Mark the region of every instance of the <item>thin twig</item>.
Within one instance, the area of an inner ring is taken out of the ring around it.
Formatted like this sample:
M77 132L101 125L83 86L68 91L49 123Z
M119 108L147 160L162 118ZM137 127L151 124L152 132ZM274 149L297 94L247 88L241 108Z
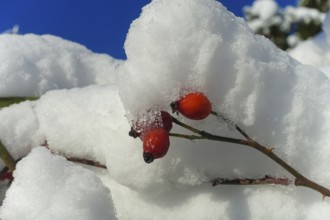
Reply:
M50 149L47 141L45 141L41 146L45 147L49 150L54 154L62 156L68 160L69 161L79 163L86 165L92 166L100 168L106 169L108 168L104 165L100 163L95 161L82 158L72 157L67 157L67 156L62 154L58 154Z
M261 178L254 179L252 178L237 178L233 179L223 178L216 178L211 180L212 186L221 185L282 185L286 186L290 185L294 183L295 182L287 178L277 178L270 176L266 175L265 177Z
M98 162L97 162L90 160L78 158L72 157L66 157L67 160L73 162L80 163L86 165L92 166L100 168L106 169L108 168L104 165Z
M217 112L213 111L211 111L211 114L215 116L220 118L228 124L230 125L234 125L236 130L240 133L248 140L252 140L253 139L249 137L243 129L242 129L235 123L231 120L227 118L223 115Z
M182 135L176 134L177 137L185 138L191 140L201 139L205 139L224 142L238 144L247 146L255 149L267 156L281 166L290 173L296 178L294 184L297 186L304 186L315 190L319 192L324 196L330 197L330 190L316 183L309 179L304 176L275 154L273 152L273 148L264 146L254 140L249 139L247 140L232 138L215 135L197 129L177 120L174 116L172 119L173 123L175 123L191 131L200 135L201 136L187 135Z

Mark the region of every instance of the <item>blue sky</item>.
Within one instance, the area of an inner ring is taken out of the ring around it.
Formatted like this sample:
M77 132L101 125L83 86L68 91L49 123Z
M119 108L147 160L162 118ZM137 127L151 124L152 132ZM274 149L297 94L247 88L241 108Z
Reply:
M152 1L150 0L0 0L0 32L13 27L15 25L19 25L21 34L29 33L42 34L52 34L84 45L88 48L95 52L106 53L116 58L125 59L125 53L123 47L127 31L131 22L139 16L142 7ZM245 5L251 5L254 0L220 0L227 8L238 16L242 16L242 7ZM296 4L297 0L277 0L278 4L282 6L289 4Z

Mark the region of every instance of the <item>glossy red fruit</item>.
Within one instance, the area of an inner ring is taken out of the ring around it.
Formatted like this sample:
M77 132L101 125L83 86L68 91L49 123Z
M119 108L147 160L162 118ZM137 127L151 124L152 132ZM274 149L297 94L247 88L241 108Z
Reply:
M169 138L169 134L166 130L165 128L155 128L157 129L152 129L145 133L143 139L143 157L146 163L150 163L155 159L157 159L165 156L168 151L170 143Z
M210 114L212 110L212 106L210 101L209 100L203 93L199 92L194 92L186 95L176 102L172 103L171 105L174 110L180 113L186 117L190 119L197 120L201 120L206 118Z

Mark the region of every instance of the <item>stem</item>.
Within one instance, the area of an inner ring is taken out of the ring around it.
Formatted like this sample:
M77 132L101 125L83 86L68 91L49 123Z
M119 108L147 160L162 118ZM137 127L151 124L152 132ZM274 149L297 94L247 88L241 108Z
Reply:
M183 138L188 139L194 141L192 140L201 139L205 139L201 137L200 136L190 135L181 134L173 133L169 133L169 136Z
M191 131L200 135L201 136L189 135L178 135L178 137L185 138L192 140L199 139L206 139L220 141L238 144L241 144L245 142L245 140L233 138L226 137L222 136L214 135L204 131L199 130L181 122L176 119L177 118L172 117L172 122L177 124Z
M0 157L6 165L10 171L14 171L15 169L16 164L15 161L8 151L2 143L0 139Z
M242 179L242 178L229 179L225 178L216 178L211 180L212 186L221 185L266 185L270 184L275 185L283 185L287 186L292 184L294 182L293 181L286 178L277 178L269 176L266 175L265 177L257 179L247 178Z
M199 130L190 126L179 121L175 118L172 118L173 123L175 123L191 131L200 135L201 136L189 135L183 135L179 134L171 135L176 137L185 138L191 140L201 139L205 139L224 142L238 144L247 146L255 149L262 153L274 161L286 170L296 178L294 184L297 186L304 186L317 191L321 193L325 198L325 196L330 197L330 190L316 183L309 179L304 176L275 154L273 152L273 148L264 146L254 140L250 139L246 134L247 140L232 138L225 137L211 134L207 132ZM247 134L242 130L243 132L242 133ZM237 125L236 127L240 128Z
M62 156L67 160L69 161L83 164L100 168L106 169L108 168L104 165L98 162L82 158L72 157L68 157L64 155L60 154L58 154L54 152L50 149L47 141L46 141L40 146L42 146L48 149L51 153Z
M248 140L252 140L246 133L243 129L242 129L235 123L221 114L214 111L211 111L211 114L222 119L223 120L228 124L230 125L234 125L236 130L240 133Z
M108 168L104 165L98 162L97 162L90 160L78 158L72 157L64 157L69 161L79 163L87 165L96 167L106 169Z

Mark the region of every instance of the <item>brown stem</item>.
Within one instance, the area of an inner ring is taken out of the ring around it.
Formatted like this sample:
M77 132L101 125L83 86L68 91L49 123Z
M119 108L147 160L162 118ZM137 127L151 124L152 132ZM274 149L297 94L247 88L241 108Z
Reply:
M270 184L275 185L283 185L287 186L292 184L294 182L293 181L287 178L277 178L266 175L265 177L256 179L248 178L237 178L233 179L223 178L216 178L211 180L212 186L221 185L266 185Z
M60 154L62 156L64 157L69 161L83 164L96 167L106 169L108 168L104 165L102 164L101 163L86 159L74 157L68 157L64 155ZM49 150L54 154L60 155L58 154L54 152L50 150L52 149L50 149L47 141L45 141L41 146L45 147Z
M90 160L78 158L72 157L67 157L65 158L69 161L83 164L96 167L106 169L108 168L104 165L98 162L97 162Z
M179 121L175 118L171 118L173 122L189 130L200 135L200 136L189 135L185 135L179 136L181 135L176 134L177 137L185 138L190 140L201 139L205 139L224 142L238 144L248 146L257 150L267 156L281 166L295 177L296 179L294 183L297 186L304 186L315 190L319 192L324 196L330 197L330 190L316 183L309 179L304 176L275 154L273 152L273 148L264 146L254 140L250 139L245 140L220 136L211 134L207 132L199 130L190 126Z

